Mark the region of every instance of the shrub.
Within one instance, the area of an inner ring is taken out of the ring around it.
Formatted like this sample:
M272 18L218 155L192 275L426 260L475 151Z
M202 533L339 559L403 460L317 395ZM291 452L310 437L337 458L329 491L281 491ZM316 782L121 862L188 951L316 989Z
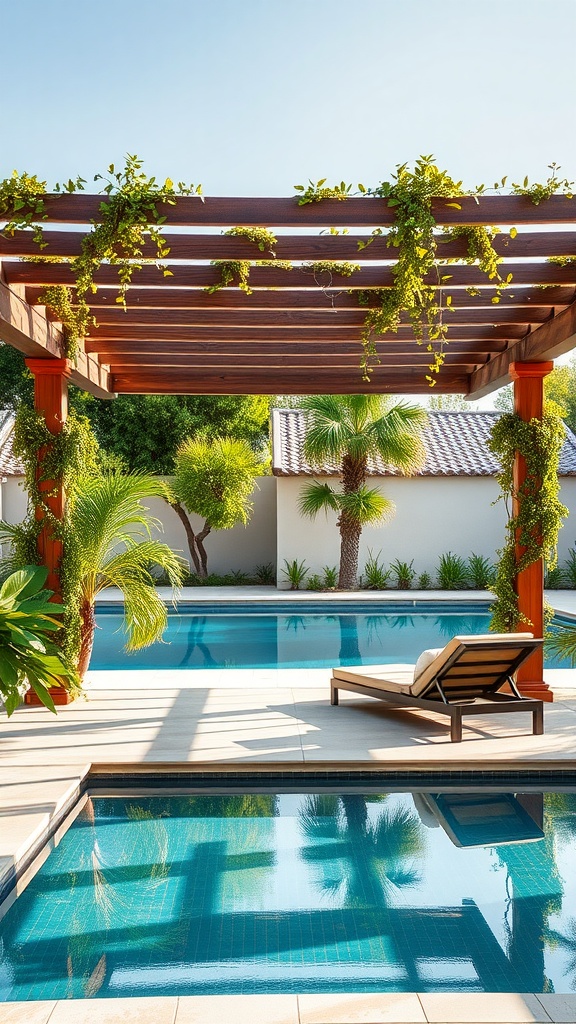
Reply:
M416 573L413 567L413 560L409 563L396 559L391 563L390 572L393 577L396 581L396 585L398 589L410 589L414 580Z
M469 581L474 588L479 589L489 589L494 582L496 569L489 559L483 556L472 553L468 561L468 571Z
M254 575L257 582L264 585L275 584L276 580L276 570L274 564L270 562L268 563L262 564L255 567Z
M419 575L417 582L416 588L420 590L426 590L432 588L432 579L429 573L424 572Z
M465 560L460 556L450 552L441 555L438 565L438 583L440 589L453 590L466 589L469 583L469 574L468 567Z
M318 574L313 574L308 577L307 584L307 589L311 591L322 591L324 588L323 581Z
M564 567L557 565L552 568L545 568L544 586L548 589L562 589L565 585L566 579Z
M567 586L571 588L576 588L576 549L574 548L569 551L567 559L563 566L566 583Z
M299 563L297 559L290 561L284 558L284 567L282 572L290 584L290 589L295 590L300 589L300 585L304 582L309 573L309 569L303 560Z
M381 590L385 589L391 574L390 569L385 569L379 560L380 551L375 557L370 550L369 550L364 572L362 579L366 589L375 590Z
M325 589L336 589L338 582L338 568L325 566L323 569L323 584Z

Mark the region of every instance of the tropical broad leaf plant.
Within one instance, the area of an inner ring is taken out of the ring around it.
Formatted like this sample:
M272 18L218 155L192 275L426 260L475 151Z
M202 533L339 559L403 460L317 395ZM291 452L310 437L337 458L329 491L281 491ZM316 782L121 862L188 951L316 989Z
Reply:
M30 686L43 704L55 713L55 707L48 688L58 686L73 687L77 680L76 672L67 664L62 651L52 638L63 626L56 616L64 613L64 607L50 600L54 592L44 588L49 570L40 566L27 566L8 575L0 589L0 695L9 717L18 706L26 689Z
M393 402L384 395L343 395L311 396L301 403L307 414L307 420L304 454L307 461L321 473L323 464L339 463L342 486L339 490L326 483L315 481L302 490L299 501L300 513L313 518L321 511L336 513L341 542L338 587L342 589L354 589L357 581L360 537L364 526L391 518L395 511L394 503L382 495L377 487L367 487L368 460L378 457L405 476L423 464L425 454L421 434L427 419L425 410L419 406Z

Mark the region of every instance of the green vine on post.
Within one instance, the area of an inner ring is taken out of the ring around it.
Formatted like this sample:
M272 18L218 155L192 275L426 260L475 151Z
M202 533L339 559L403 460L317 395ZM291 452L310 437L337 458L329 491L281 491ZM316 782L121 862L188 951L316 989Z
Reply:
M72 360L76 359L79 341L88 335L91 327L96 325L96 319L91 313L90 308L84 299L74 304L71 288L60 285L46 287L39 297L39 302L47 307L57 318L62 324L65 356Z
M88 419L71 411L60 432L54 435L50 432L42 415L21 403L16 416L14 435L14 453L23 461L26 491L28 495L28 509L26 519L13 529L16 560L22 564L37 564L39 560L37 544L42 527L48 527L56 538L63 542L63 556L59 571L62 601L66 608L63 619L63 628L58 638L59 643L70 662L76 665L80 649L81 637L80 603L79 596L81 579L79 573L78 553L74 533L69 527L68 514L74 504L75 482L81 474L97 471L98 446ZM45 499L54 495L60 485L64 488L67 500L66 513L63 520L58 520ZM42 490L41 485L49 481L55 482L52 490Z
M492 607L491 630L501 633L517 631L519 627L532 625L519 610L515 584L518 574L532 564L542 558L549 570L556 566L558 534L568 510L558 499L559 489L558 472L560 455L565 436L565 430L561 417L547 409L542 420L534 419L527 422L515 413L504 414L494 423L488 445L501 462L501 470L497 477L501 490L500 500L504 499L508 515L504 547L498 553L499 559L493 588L497 598ZM526 480L516 493L514 485L514 464L516 451L526 460ZM512 515L511 505L512 499L517 499L518 515ZM524 549L521 557L517 559L516 544Z

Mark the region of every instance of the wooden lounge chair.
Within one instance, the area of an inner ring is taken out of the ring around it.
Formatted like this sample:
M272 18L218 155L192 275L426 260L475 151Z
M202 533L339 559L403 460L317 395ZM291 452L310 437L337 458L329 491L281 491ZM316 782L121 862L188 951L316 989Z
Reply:
M514 681L514 675L518 668L544 642L528 633L455 636L442 651L429 655L427 666L422 667L420 658L417 667L392 665L334 668L331 683L331 705L338 705L338 691L342 689L377 698L396 706L419 708L449 716L451 721L451 741L462 740L462 716L529 711L533 717L533 734L543 734L543 701L521 697ZM498 692L506 682L512 693Z

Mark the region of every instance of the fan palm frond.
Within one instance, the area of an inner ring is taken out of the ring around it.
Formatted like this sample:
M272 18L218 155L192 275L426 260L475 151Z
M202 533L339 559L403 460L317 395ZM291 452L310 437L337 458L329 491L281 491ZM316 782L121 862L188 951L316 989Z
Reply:
M337 494L338 507L357 522L363 525L372 522L384 521L392 517L395 511L395 506L394 502L386 498L375 488L370 488L363 486L357 490L350 493Z
M339 509L339 497L328 484L323 484L316 481L304 487L298 498L298 507L301 514L308 517L313 518L321 511L329 512L329 510L336 511Z

